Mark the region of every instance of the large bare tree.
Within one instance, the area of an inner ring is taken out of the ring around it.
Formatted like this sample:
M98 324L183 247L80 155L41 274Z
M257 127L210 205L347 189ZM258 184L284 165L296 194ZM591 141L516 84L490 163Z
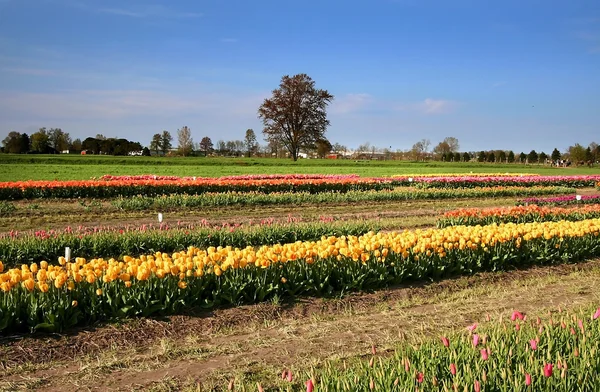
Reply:
M180 153L184 156L190 155L194 148L193 138L192 137L190 127L184 126L177 131L178 139L178 148Z
M287 75L282 78L279 88L273 90L272 97L265 100L258 111L258 116L263 122L264 127L263 133L268 142L277 141L281 142L291 154L292 159L296 161L301 148L314 145L317 140L325 138L325 132L330 123L327 119L326 111L327 105L335 98L326 90L316 89L314 81L307 74L298 74L291 77Z
M248 157L251 157L258 149L258 145L255 133L253 129L247 129L245 135L244 143Z

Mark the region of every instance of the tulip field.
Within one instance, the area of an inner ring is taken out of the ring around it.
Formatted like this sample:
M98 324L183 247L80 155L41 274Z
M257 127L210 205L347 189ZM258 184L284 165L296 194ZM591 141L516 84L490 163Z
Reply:
M272 172L194 176L190 167L180 173L107 172L86 178L0 180L0 342L0 390L79 390L346 391L587 391L599 390L600 295L595 288L600 282L600 174L591 169L580 175L561 169L541 175L524 166L495 172L492 165L459 173L442 166L435 172L399 171L368 176L362 172Z

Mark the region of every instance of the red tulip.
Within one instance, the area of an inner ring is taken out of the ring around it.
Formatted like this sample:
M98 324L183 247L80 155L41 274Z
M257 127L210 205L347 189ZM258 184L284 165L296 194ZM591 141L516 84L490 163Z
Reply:
M441 339L443 344L445 347L449 347L449 339L445 337L442 337Z
M525 385L529 386L530 384L531 386L531 375L529 374L525 374Z
M310 379L306 381L306 392L313 392L314 388L314 383L313 385L312 379Z
M549 364L545 364L543 370L545 378L546 377L550 377L552 376L553 366L552 364L548 363Z
M480 392L481 388L480 382L477 380L475 380L474 385L474 391L476 392Z
M537 348L537 343L538 343L535 339L531 339L529 343L530 343L530 345L531 349L535 351Z
M423 383L424 379L424 374L421 372L420 371L417 375L417 382L422 383Z
M485 360L489 359L488 358L488 353L486 349L481 349L480 351L482 359Z
M450 366L450 371L452 375L456 375L457 371L456 369L456 365L453 363L451 363Z

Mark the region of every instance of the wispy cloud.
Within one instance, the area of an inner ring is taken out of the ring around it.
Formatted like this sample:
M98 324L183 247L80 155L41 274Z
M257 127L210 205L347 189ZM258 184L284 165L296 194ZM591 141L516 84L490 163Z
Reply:
M422 113L420 114L433 115L446 114L454 112L458 108L459 104L457 101L448 100L427 98L421 102L397 105L395 109L402 111L408 111Z
M182 12L171 9L161 5L148 5L143 7L131 8L101 8L97 10L98 12L137 18L149 18L153 17L174 18L198 18L203 16L203 13L191 12Z
M589 17L591 18L583 18L578 20L576 24L580 29L574 33L574 36L580 40L587 43L588 53L600 53L600 18Z
M34 76L56 76L57 74L56 70L44 69L31 68L9 67L0 68L0 71L8 73L23 75Z
M228 93L217 94L213 93L177 94L150 90L70 90L52 93L0 92L0 118L10 113L11 117L35 118L48 120L59 119L89 120L96 119L120 119L143 117L167 117L198 114L199 113L225 113L229 115L254 117L263 97L258 94L250 94L242 96L238 94Z
M340 97L336 97L333 101L331 105L331 112L335 114L346 114L359 111L369 105L373 100L372 96L368 94L347 94Z
M571 18L566 20L567 24L579 26L584 26L592 24L600 23L600 17L582 17L580 18Z

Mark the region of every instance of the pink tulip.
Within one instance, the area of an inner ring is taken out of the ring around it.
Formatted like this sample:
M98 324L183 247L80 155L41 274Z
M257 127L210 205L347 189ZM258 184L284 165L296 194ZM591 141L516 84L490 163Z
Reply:
M456 369L456 365L453 363L451 363L450 366L450 371L452 375L456 375L457 371Z
M442 337L441 339L443 344L445 347L449 347L449 339L445 337Z
M582 333L584 333L585 329L584 328L583 322L580 318L578 321L578 325Z
M553 369L553 365L549 363L547 363L546 365L545 363L543 370L545 378L546 377L551 377L552 375Z
M419 383L423 383L424 379L424 374L421 372L420 371L417 375L417 382Z
M520 329L520 325L521 324L517 323L515 325L515 330L519 331Z
M598 319L600 316L600 308L598 308L594 314L593 317L594 320Z
M473 332L477 327L477 323L476 323L472 324L473 325L467 327L467 329L471 332ZM599 310L600 312L600 307Z
M479 335L475 334L474 333L472 342L474 347L478 347L477 346L479 343Z
M257 388L259 392L264 392L264 390L260 383L257 383Z
M525 374L525 385L527 386L531 385L531 375L529 374Z
M524 318L523 314L518 311L514 311L511 316L511 321L515 321L516 319L523 320Z
M291 371L290 369L287 373L287 378L286 378L288 382L292 382L293 380L293 376Z
M376 355L376 346L374 345L373 344L371 348L372 350L372 354L375 355Z
M306 392L313 392L314 388L314 383L313 385L312 379L310 379L306 381Z
M476 392L480 392L481 388L480 382L477 380L475 380L474 385L474 391Z
M482 359L485 360L489 359L488 358L488 353L486 349L481 349L480 351Z
M531 349L535 351L537 348L537 343L538 343L535 339L531 339L529 343L530 343L530 345Z

